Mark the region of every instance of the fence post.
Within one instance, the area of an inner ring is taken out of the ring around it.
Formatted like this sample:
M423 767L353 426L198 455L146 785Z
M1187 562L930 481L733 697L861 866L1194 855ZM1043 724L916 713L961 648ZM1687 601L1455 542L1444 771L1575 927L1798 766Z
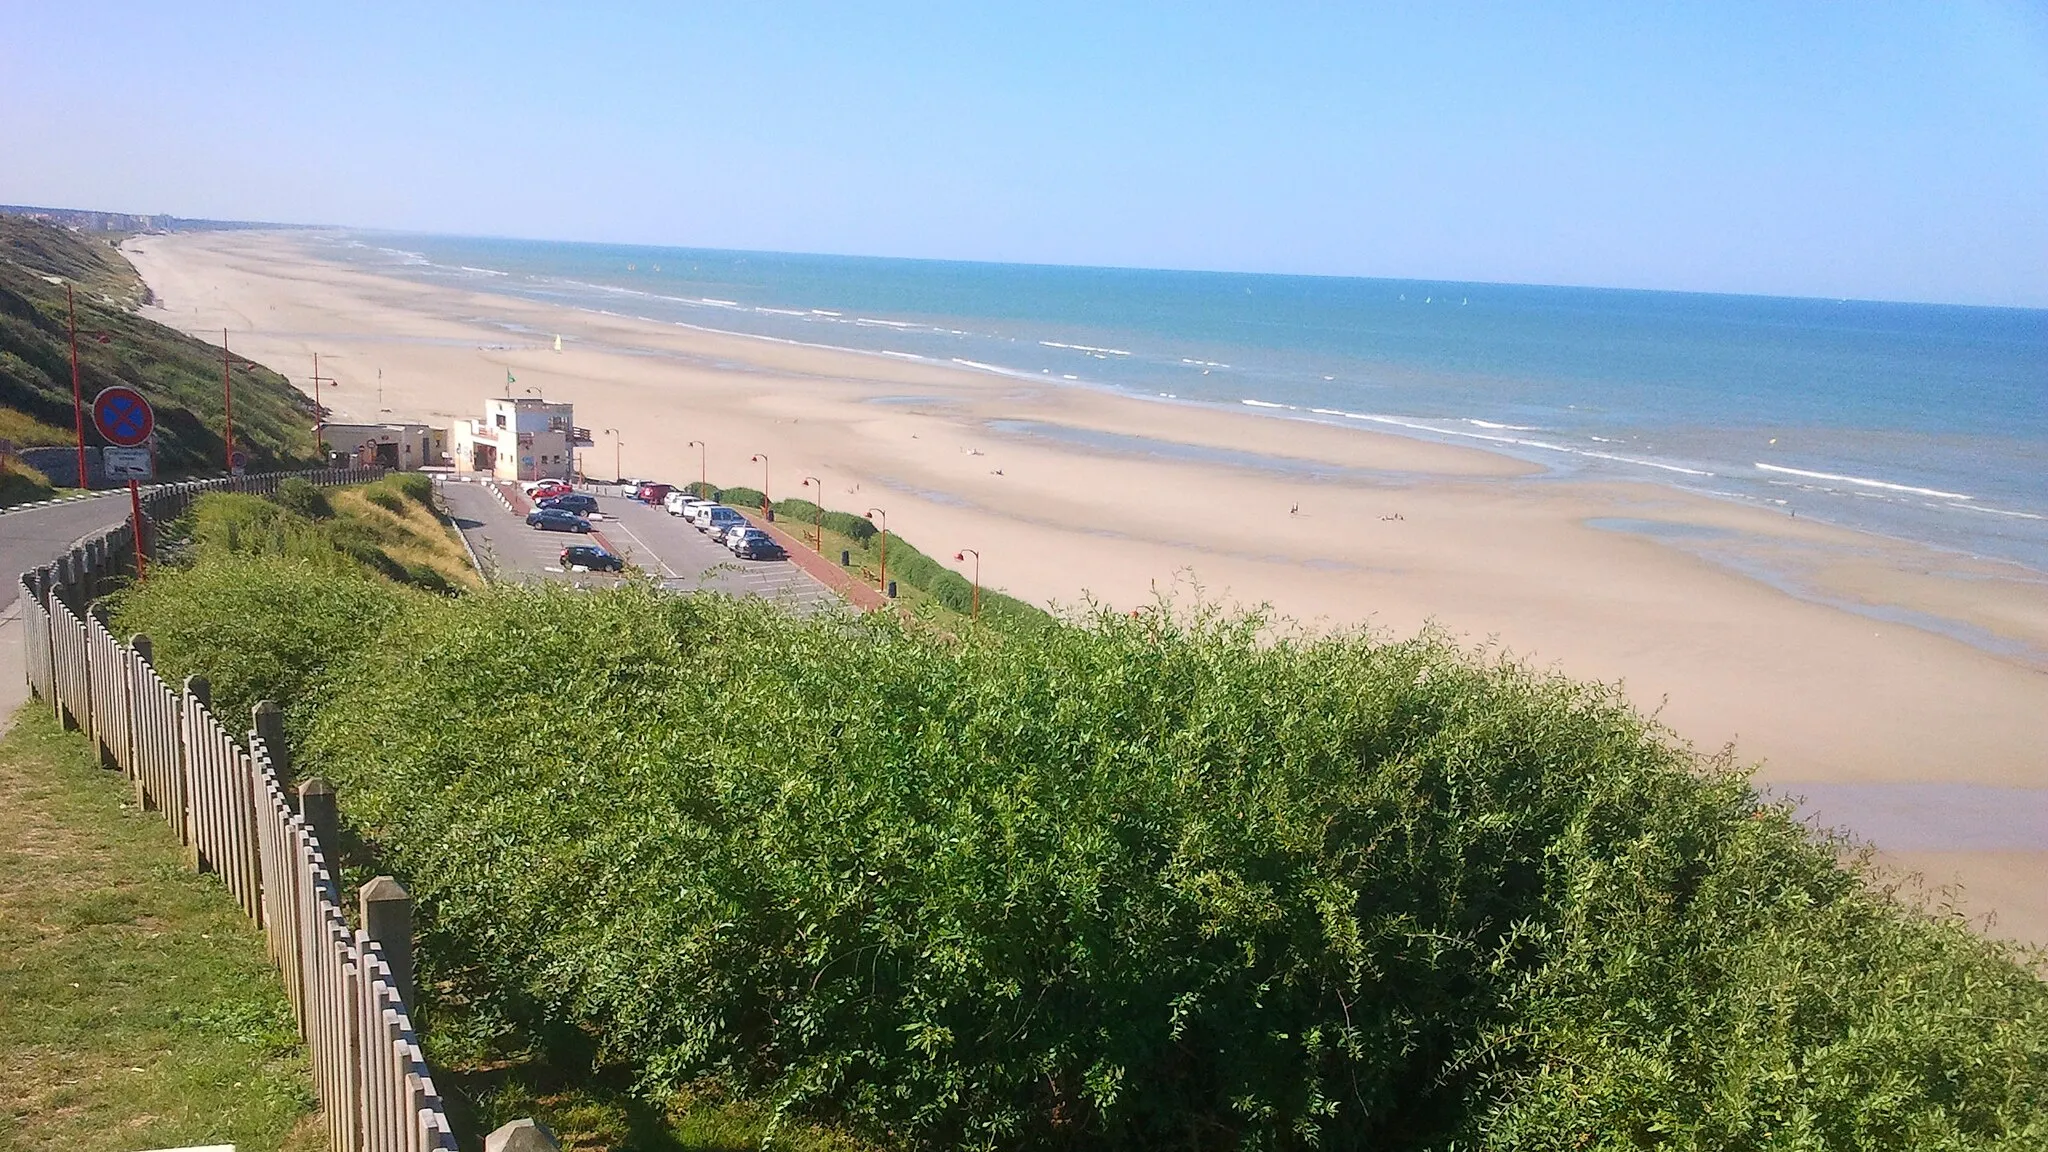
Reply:
M195 828L194 804L201 791L197 774L201 769L195 762L195 735L192 722L192 705L211 706L210 682L205 676L194 675L186 677L179 715L179 761L181 802L178 823L182 842L186 847L187 865L199 871L201 855Z
M144 763L155 766L155 748L144 749L160 737L144 731L142 718L139 714L137 697L134 691L136 678L132 673L128 679L131 740L130 747L130 769L132 775L137 811L147 811L149 807L146 773L143 769ZM136 633L130 636L129 647L144 665L153 668L153 639L145 633Z
M286 742L281 708L274 702L266 699L259 702L252 707L252 726L256 734L264 743L273 770L281 787L290 780L290 757Z
M484 1143L485 1152L559 1152L559 1146L550 1130L534 1119L521 1119L507 1123L489 1134Z
M313 833L323 854L333 867L336 859L339 826L337 797L334 789L324 777L314 776L299 784L296 791L301 818Z
M388 875L379 875L359 890L360 923L365 934L379 945L394 982L409 1011L415 1003L411 904L409 894L395 878Z

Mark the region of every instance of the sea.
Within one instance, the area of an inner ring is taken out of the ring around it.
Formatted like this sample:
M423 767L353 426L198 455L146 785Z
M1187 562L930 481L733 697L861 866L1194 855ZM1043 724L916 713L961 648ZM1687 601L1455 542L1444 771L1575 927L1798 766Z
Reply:
M1117 391L1163 403L1207 405L1492 449L1541 465L1548 478L1643 480L2048 572L2048 310L1457 282L1024 265L353 232L313 233L319 254L385 273L606 313L945 364L1007 378ZM1146 438L1136 433L1115 448L1144 451Z

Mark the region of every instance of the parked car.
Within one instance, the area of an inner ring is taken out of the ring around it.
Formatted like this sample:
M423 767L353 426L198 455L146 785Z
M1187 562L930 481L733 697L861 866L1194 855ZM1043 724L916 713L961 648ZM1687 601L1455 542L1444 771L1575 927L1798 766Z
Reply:
M551 484L544 484L535 488L528 492L529 499L537 501L573 494L573 487L564 483L556 482Z
M592 529L591 523L582 517L563 509L541 508L530 513L526 518L526 522L529 526L546 531L563 531L583 533L589 533Z
M624 564L622 559L595 545L573 545L562 549L559 559L561 567L567 571L623 572Z
M544 509L559 509L586 516L598 511L599 506L595 497L582 493L569 492L565 494L543 498L537 501L537 507Z
M715 540L719 539L728 528L745 525L748 521L736 511L721 505L715 505L698 511L694 520L697 527Z
M786 557L786 552L773 537L760 528L748 525L729 529L722 542L739 557L749 559L782 559Z
M696 512L700 509L715 506L717 502L696 497L692 497L683 502L680 514L686 519L693 519Z
M672 515L687 516L690 509L698 505L714 503L703 499L684 489L677 489L670 492L663 501L664 506Z
M640 485L635 494L634 498L645 505L661 506L668 494L674 490L672 485L649 482Z

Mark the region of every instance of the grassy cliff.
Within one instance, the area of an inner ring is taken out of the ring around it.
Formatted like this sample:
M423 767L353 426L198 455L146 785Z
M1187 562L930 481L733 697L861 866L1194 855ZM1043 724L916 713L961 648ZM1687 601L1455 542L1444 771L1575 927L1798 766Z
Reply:
M652 1095L717 1081L788 1116L823 1116L888 1143L920 1146L1435 1149L2038 1148L2048 1144L2048 990L2023 956L1975 936L1963 921L1906 908L1727 764L1698 759L1607 691L1486 659L1434 637L1300 636L1260 619L1158 609L942 637L882 614L792 618L759 601L510 585L444 598L286 555L213 554L127 594L118 627L151 632L166 671L207 673L230 712L265 694L286 702L300 767L337 780L351 830L418 900L424 1016L437 1051L489 1064L571 1049Z
M147 291L125 258L104 240L19 217L0 215L0 436L24 446L73 443L74 427L65 284L72 286L76 304L81 391L87 404L101 388L120 382L137 388L153 403L158 419L158 467L165 476L224 470L224 400L220 349L133 313ZM235 437L257 470L312 463L311 402L274 371L244 363L234 369ZM101 443L87 413L87 443Z

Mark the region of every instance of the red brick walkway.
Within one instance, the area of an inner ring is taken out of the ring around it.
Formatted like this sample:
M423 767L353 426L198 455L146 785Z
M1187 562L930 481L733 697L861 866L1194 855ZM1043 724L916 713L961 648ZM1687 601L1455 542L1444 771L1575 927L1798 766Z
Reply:
M822 556L794 535L777 524L766 521L759 513L740 510L749 522L762 529L783 546L791 561L812 577L862 611L869 611L887 607L889 602L882 592L866 584L844 569Z

